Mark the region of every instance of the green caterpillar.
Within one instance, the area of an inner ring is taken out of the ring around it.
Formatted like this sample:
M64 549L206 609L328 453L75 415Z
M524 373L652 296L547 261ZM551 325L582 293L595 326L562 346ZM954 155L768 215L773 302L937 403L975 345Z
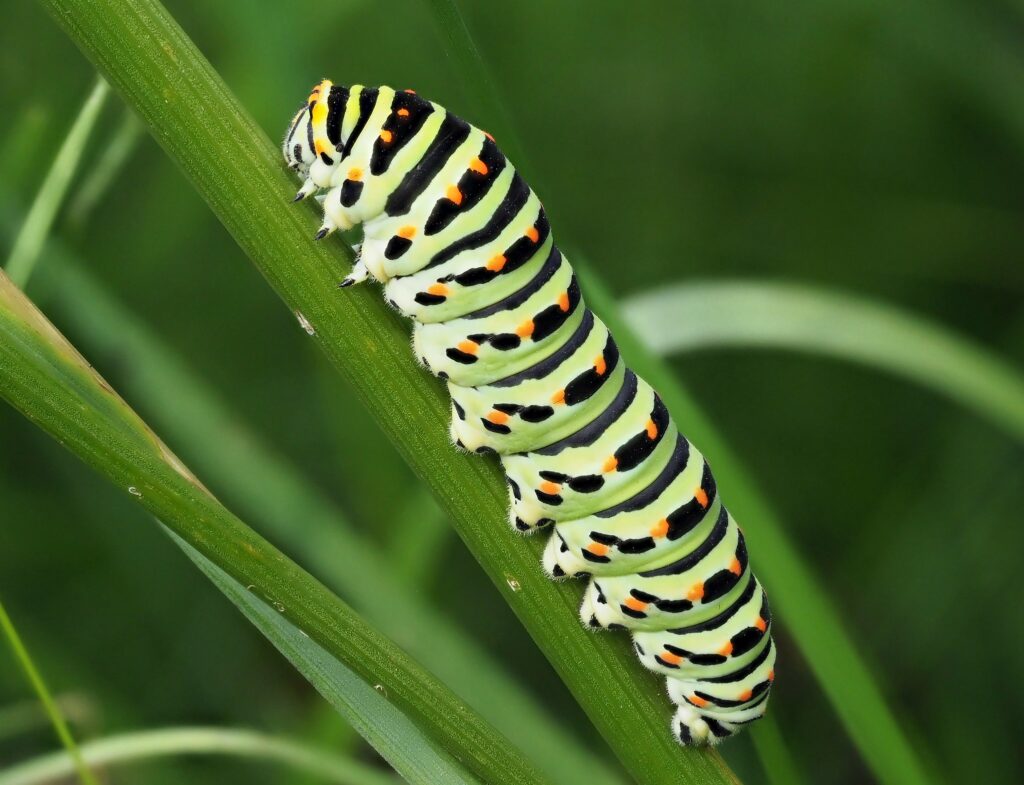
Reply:
M413 348L422 365L447 382L452 400L451 438L461 449L499 454L510 488L510 520L523 533L552 526L542 564L551 577L591 577L581 608L582 621L595 628L629 629L643 666L667 676L668 695L677 706L671 730L682 743L716 743L764 714L774 674L775 651L770 632L771 618L765 594L749 567L743 536L722 503L707 462L679 431L655 391L626 367L607 328L585 306L572 268L555 246L541 202L486 133L409 90L335 85L324 79L293 119L282 147L286 163L305 179L296 201L323 190L324 223L316 238L362 223L365 235L358 261L342 287L373 277L384 285L386 301L415 322Z

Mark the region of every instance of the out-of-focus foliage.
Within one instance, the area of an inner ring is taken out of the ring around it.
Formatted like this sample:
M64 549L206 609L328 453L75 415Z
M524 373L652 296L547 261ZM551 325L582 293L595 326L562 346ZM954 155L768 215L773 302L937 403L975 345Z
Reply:
M527 152L527 175L541 194L562 244L581 253L623 295L691 278L768 277L827 285L906 306L972 338L1019 366L1023 362L1024 116L1021 8L1009 3L903 2L656 4L525 1L500 5L476 0L461 4ZM674 365L747 462L831 595L923 756L946 781L1016 782L1024 776L1011 723L1024 696L1024 651L1011 595L1021 546L1024 454L1016 441L987 422L923 390L861 368L811 358L737 350L686 355ZM83 737L144 727L202 723L257 726L309 737L322 709L298 677L132 506L5 406L0 409L0 591L55 693L85 695L94 715ZM94 273L234 406L235 413L315 482L371 538L387 548L415 482L197 196L154 144L145 139L82 227L58 220L56 229ZM166 4L266 130L275 136L316 79L409 86L480 123L424 7L349 0L330 4L175 0ZM93 71L56 26L29 0L9 0L0 33L0 208L23 216L93 81ZM465 549L453 539L425 592L441 611L471 630L585 741L593 731ZM869 777L791 644L781 639L785 663L771 709L806 780L859 784ZM133 771L135 783L281 782L281 773L219 760L173 760ZM0 740L0 764L53 748L44 728ZM0 652L0 708L24 700L28 690L9 657ZM749 782L761 781L748 739L727 746L729 763ZM106 111L85 156L87 171L122 122L118 111ZM138 359L125 355L101 368L115 385ZM86 353L91 347L40 297L50 316ZM163 434L189 464L202 460ZM4 257L17 227L3 222ZM146 400L130 401L145 416Z

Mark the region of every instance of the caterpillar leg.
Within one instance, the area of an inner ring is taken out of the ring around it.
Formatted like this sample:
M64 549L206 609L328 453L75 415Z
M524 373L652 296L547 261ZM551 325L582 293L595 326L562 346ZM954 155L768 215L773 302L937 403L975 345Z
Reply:
M350 273L339 285L342 289L365 281L369 276L369 271L361 258L358 258Z

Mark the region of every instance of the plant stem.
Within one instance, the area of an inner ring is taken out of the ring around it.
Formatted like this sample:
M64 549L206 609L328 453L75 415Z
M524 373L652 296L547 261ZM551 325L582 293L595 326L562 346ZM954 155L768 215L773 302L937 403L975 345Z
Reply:
M97 781L85 762L72 734L65 721L45 682L21 639L2 602L0 602L0 626L16 659L20 664L43 706L58 737L66 750L71 769L75 772L82 785L99 785Z

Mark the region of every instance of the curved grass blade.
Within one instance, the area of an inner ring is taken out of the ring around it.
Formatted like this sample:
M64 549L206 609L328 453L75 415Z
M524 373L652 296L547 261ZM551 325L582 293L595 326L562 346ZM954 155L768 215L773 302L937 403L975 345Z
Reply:
M945 327L893 306L850 294L812 286L756 281L710 282L677 285L629 297L622 306L624 318L652 351L663 354L711 348L776 348L839 358L878 369L917 383L966 407L1024 441L1024 376L986 348L964 338Z
M298 743L254 731L227 728L203 727L182 727L126 733L95 740L82 745L82 756L91 767L105 769L162 758L182 756L229 756L256 761L276 763L317 775L318 781L335 785L398 785L398 778L366 765L327 754ZM0 773L0 785L43 785L64 779L74 770L68 754L57 752L15 765Z
M36 665L19 635L2 602L0 602L0 628L7 640L10 648L36 693L58 737L65 749L68 757L70 772L75 774L83 785L98 785L98 782L85 761L77 744L60 710Z
M83 106L45 178L38 194L9 255L5 268L8 275L16 285L23 286L27 282L75 171L89 136L109 91L107 83L99 79Z
M282 298L312 329L312 338L330 357L415 471L429 484L472 551L601 732L640 783L728 783L736 780L715 751L680 748L667 730L668 702L656 677L639 669L626 636L608 636L599 647L577 621L580 587L549 583L538 568L541 542L524 543L507 527L507 491L495 463L452 452L445 427L451 409L441 385L421 372L411 360L404 328L373 290L338 294L336 287L352 257L338 242L315 245L309 241L319 225L311 208L286 209L295 189L278 152L165 10L155 0L113 0L101 8L88 0L39 0L136 111Z
M527 784L542 780L513 746L411 659L364 622L352 610L223 507L30 302L0 272L0 395L93 468L99 471L241 585L250 588L320 648L367 683L388 685L386 700L463 765L486 781L509 777ZM390 760L404 776L421 771L423 761ZM452 766L439 752L432 765ZM381 744L382 751L401 752L402 748Z

